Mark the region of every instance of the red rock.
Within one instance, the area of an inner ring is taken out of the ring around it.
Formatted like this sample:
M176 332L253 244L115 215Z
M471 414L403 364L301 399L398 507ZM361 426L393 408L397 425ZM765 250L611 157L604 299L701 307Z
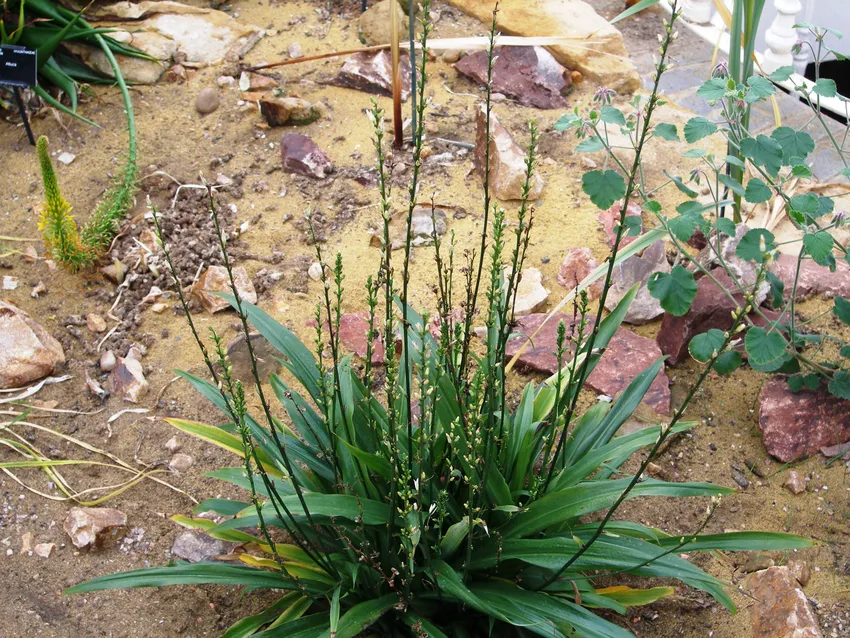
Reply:
M10 303L0 300L0 389L21 387L31 382L51 374L57 366L65 362L64 350L59 342L55 339L38 323L26 313Z
M284 171L304 175L310 177L323 178L334 170L329 156L324 152L307 136L294 133L288 133L282 136L281 145L282 166Z
M823 386L816 391L803 390L797 393L792 392L784 378L777 377L768 382L762 390L759 399L759 425L762 431L764 444L770 454L783 462L789 462L804 456L816 453L821 447L850 441L850 401L836 398Z
M648 281L651 275L656 272L670 273L671 268L667 260L664 240L658 240L644 250L642 254L635 254L614 266L612 273L612 282L606 300L606 307L609 311L613 311L621 300L631 289L635 284L640 283L637 294L628 309L624 318L625 322L633 324L644 324L665 313L659 301L652 296L648 288Z
M375 53L363 52L353 54L347 58L335 79L335 83L341 86L392 97L392 64L390 51L385 49ZM408 54L400 55L400 62L402 81L402 100L406 100L410 92L410 60Z
M114 535L119 530L127 525L127 517L125 513L119 510L111 508L101 508L73 507L69 512L64 523L64 530L70 537L74 545L78 548L93 547L102 545L108 532Z
M811 574L810 569L806 562L802 560L789 560L787 567L792 573L799 584L804 587L808 584Z
M752 603L750 607L752 629L751 638L823 638L812 609L805 595L788 567L772 567L765 570L756 572L747 578L747 584Z
M522 198L522 186L525 180L526 170L526 155L524 150L514 142L507 130L500 123L492 111L490 115L489 172L489 185L493 195L502 200L518 200ZM485 158L487 150L487 117L484 105L479 105L477 112L477 123L476 144L474 152L474 163L476 171L483 181L485 168ZM528 196L529 200L536 200L542 192L544 182L539 173L534 173Z
M557 278L558 283L568 289L572 289L598 267L598 263L589 248L583 247L572 247L568 251L560 267ZM600 296L602 288L602 280L598 280L587 289L589 299L595 299Z
M531 106L543 109L564 108L567 104L563 94L572 84L568 69L559 64L545 48L535 47L498 47L496 51L497 59L494 65L492 77L492 90L515 99L524 106ZM486 86L488 67L488 56L486 51L478 51L463 58L453 66L460 73Z
M809 296L828 293L835 296L850 298L850 265L843 260L836 258L836 272L830 272L828 268L817 264L807 259L802 261L797 288L797 300L802 299ZM782 254L770 269L785 285L785 296L789 298L792 293L797 264L797 258L790 255Z
M616 237L615 226L619 223L622 205L622 202L617 202L608 209L598 215L597 219L602 225L606 243L609 247L613 247ZM627 208L626 216L641 216L642 210L640 206L634 202L630 202ZM624 235L620 243L621 248L626 246L637 238L636 236L627 236L624 229Z
M635 334L621 327L616 332L596 367L588 379L588 385L595 391L615 398L642 371L663 355L653 340ZM558 322L563 321L567 327L568 338L573 318L564 314L558 314L548 321L517 360L516 369L522 372L542 372L550 375L556 373L558 369L556 351ZM663 366L644 398L643 403L653 408L657 414L669 415L671 398L668 379ZM547 315L543 312L518 318L514 329L515 333L531 336L541 325ZM528 340L518 337L507 341L506 359L511 359ZM571 356L565 353L565 364Z
M229 277L224 266L210 266L201 276L191 289L192 296L210 313L215 313L231 307L229 302L213 293L221 293L232 294L232 290ZM238 266L232 269L234 282L240 299L252 303L257 303L257 295L254 287L244 267Z

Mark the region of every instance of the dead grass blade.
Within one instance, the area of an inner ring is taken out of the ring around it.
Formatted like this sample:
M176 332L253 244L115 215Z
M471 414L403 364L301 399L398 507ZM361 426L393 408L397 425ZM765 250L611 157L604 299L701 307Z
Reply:
M403 146L402 88L402 79L400 63L398 19L398 3L393 1L390 5L390 35L391 57L392 81L393 115L394 148L399 149Z

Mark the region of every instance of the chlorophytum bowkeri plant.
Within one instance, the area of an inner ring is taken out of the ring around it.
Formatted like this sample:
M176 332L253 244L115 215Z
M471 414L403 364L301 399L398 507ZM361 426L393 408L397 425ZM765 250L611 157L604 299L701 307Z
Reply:
M224 562L183 563L104 576L70 588L69 594L111 588L213 583L284 592L268 610L235 623L224 636L352 638L364 632L384 636L523 636L623 638L633 635L614 619L632 606L646 604L673 592L672 587L625 588L622 576L674 579L706 592L729 609L735 607L723 583L680 556L689 551L800 548L810 542L788 534L751 532L702 534L720 497L732 490L701 482L674 483L644 477L644 469L669 437L695 426L681 419L705 372L668 422L620 436L614 436L638 405L663 364L660 358L636 377L618 399L578 411L578 396L638 290L632 289L609 315L591 311L586 294L576 298L574 325L558 324L558 372L541 384L527 383L518 402L508 395L506 353L513 317L513 302L535 214L527 199L535 170L537 129L531 125L522 202L512 224L484 184L481 245L464 256L434 234L437 281L436 315L419 314L408 305L410 231L401 264L394 260L389 232L392 196L384 145L383 111L372 107L384 245L379 271L366 285L369 348L361 371L341 350L339 336L344 294L344 266L339 256L330 264L316 246L325 274L313 349L258 307L240 300L232 280L231 300L247 336L252 325L279 351L287 375L260 379L255 366L252 384L261 413L251 415L243 381L234 378L218 334L208 348L185 304L189 324L204 356L209 378L181 374L226 416L221 427L171 418L172 425L235 452L243 464L211 473L246 490L246 501L206 499L196 511L215 511L224 521L178 516L177 521L220 539L245 543L245 551ZM649 496L711 498L703 524L682 537L613 517L624 500ZM406 204L408 227L420 187L420 161L426 109L428 2L424 4L412 177ZM601 189L612 183L617 198L633 196L638 164L626 176L598 175ZM673 32L668 29L654 89L645 108L637 154L648 134L667 48ZM382 374L372 365L373 343L385 344ZM485 323L486 344L473 343L474 321ZM643 448L650 448L631 475L623 466ZM232 270L224 235L219 233L225 269ZM610 261L614 264L624 234L621 225ZM169 254L156 211L154 215L168 263ZM495 37L495 13L490 39L490 77ZM612 275L609 267L602 291L605 297ZM725 337L717 351L724 352L732 337ZM486 114L492 113L488 81ZM271 394L284 409L272 408Z

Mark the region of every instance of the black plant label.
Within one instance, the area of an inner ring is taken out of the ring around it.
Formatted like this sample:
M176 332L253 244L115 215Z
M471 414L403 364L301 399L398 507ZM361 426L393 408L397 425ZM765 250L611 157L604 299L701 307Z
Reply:
M31 87L37 85L37 52L20 46L8 45L0 45L0 84L18 87Z

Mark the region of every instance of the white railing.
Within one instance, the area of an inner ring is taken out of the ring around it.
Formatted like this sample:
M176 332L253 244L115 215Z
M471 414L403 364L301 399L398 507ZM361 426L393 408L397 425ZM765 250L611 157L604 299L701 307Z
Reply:
M811 58L811 50L805 45L795 51L795 44L799 41L805 41L810 38L806 29L795 29L794 25L803 22L811 22L816 0L768 0L776 10L776 15L765 31L766 51L756 53L759 67L766 75L783 66L792 66L796 72L788 81L776 83L793 93L795 85L813 84L802 75ZM722 16L716 11L713 0L681 0L684 22L690 30L728 55L730 44L730 37ZM838 97L828 98L820 97L820 106L842 116L846 116L846 103ZM722 0L731 13L733 0ZM660 5L669 11L670 5L661 1Z

